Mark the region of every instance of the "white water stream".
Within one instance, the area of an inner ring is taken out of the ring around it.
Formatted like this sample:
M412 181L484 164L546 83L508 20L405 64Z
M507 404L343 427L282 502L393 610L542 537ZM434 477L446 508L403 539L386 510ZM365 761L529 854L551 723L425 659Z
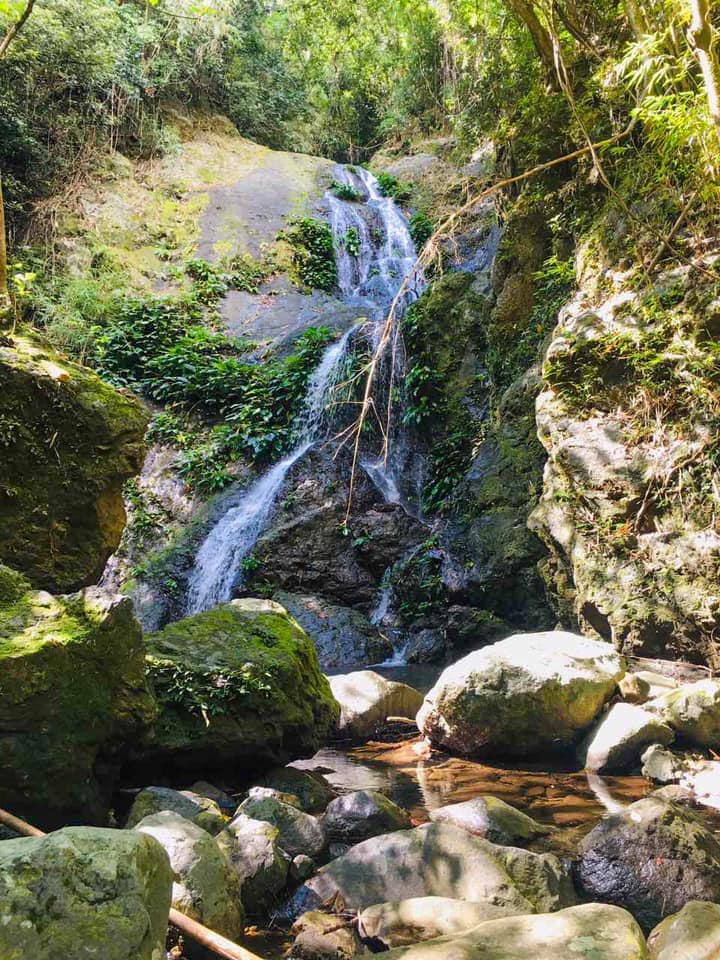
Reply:
M276 464L240 495L213 526L199 549L188 582L186 614L198 613L230 599L243 580L243 565L272 516L278 496L292 467L317 443L326 438L326 406L340 374L344 357L355 330L350 328L341 339L328 348L310 381L303 409L296 421L296 446L285 458ZM367 198L364 202L342 201L330 190L326 195L337 252L338 284L344 300L366 306L373 322L373 339L377 342L388 307L394 299L405 276L413 270L416 254L405 218L392 199L381 195L375 178L367 170L358 169L353 173L342 167L337 179L363 191ZM390 464L378 461L364 465L377 487L390 502L400 502L399 488ZM415 299L424 284L419 273L411 282L403 306ZM349 237L360 241L357 256L351 250L353 244Z

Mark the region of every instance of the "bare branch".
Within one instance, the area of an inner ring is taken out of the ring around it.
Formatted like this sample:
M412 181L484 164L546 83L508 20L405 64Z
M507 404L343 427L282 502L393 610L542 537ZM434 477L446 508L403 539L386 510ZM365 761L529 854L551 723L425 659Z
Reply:
M4 38L0 43L0 59L2 59L11 43L22 29L29 17L37 0L28 0L25 8L19 19L15 23L11 25Z

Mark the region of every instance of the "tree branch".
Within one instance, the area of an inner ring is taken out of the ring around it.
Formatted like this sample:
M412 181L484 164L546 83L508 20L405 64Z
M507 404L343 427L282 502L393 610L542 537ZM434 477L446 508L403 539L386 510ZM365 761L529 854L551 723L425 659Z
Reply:
M25 8L19 19L15 23L11 25L2 41L0 43L0 59L2 59L11 43L22 29L30 15L37 0L28 0Z

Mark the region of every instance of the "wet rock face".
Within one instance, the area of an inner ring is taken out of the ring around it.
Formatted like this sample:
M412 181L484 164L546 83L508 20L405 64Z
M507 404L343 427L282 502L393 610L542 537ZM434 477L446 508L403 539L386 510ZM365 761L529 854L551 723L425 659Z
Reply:
M321 674L314 645L306 634L279 604L263 600L238 600L177 622L146 638L149 670L160 707L160 715L146 743L139 746L130 765L135 778L148 780L159 764L186 779L194 775L205 776L212 770L222 771L228 763L241 759L250 768L261 770L313 752L328 738L339 711L325 677Z
M611 696L625 671L621 659L609 645L567 633L557 631L537 634L519 634L469 655L446 669L426 697L417 717L419 729L436 744L465 755L505 754L524 756L570 747L597 717L605 701Z
M173 872L164 849L153 838L134 832L83 827L66 828L46 837L9 840L0 844L0 957L16 960L52 960L59 957L77 957L79 945L87 956L101 956L106 960L158 960L164 953L173 878Z
M720 845L710 831L691 813L661 798L654 796L637 802L620 812L608 816L585 838L580 847L576 879L587 898L623 906L631 912L645 931L649 931L663 918L675 913L692 900L718 900L720 896Z
M66 360L33 335L4 337L0 346L0 388L3 398L4 454L0 461L0 560L25 574L35 587L65 593L98 581L109 555L117 548L125 523L122 484L141 470L145 454L143 438L148 418L138 401L115 390L90 371Z
M42 827L52 828L70 821L107 823L108 799L129 744L142 736L155 716L155 705L146 685L142 636L128 599L106 595L94 587L73 595L55 597L29 589L28 581L0 565L0 804Z
M350 667L382 662L392 656L392 646L370 622L365 615L356 610L334 604L319 597L295 594L279 591L274 594L274 599L285 607L312 639L318 652L321 669L327 669L342 666Z

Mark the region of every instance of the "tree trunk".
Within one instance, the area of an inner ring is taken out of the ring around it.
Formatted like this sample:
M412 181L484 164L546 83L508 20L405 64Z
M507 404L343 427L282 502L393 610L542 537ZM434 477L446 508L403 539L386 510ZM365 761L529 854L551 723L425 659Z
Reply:
M720 79L717 62L713 50L713 31L710 15L711 0L690 0L692 20L688 33L689 42L699 63L702 73L710 115L718 138L720 142Z
M552 40L548 30L544 27L537 14L532 0L509 0L512 9L516 15L527 27L532 37L535 47L548 74L549 81L555 89L558 85L554 52Z
M32 11L36 0L28 0L25 8L19 19L10 27L5 36L0 43L0 58L2 58L13 40L24 26Z

